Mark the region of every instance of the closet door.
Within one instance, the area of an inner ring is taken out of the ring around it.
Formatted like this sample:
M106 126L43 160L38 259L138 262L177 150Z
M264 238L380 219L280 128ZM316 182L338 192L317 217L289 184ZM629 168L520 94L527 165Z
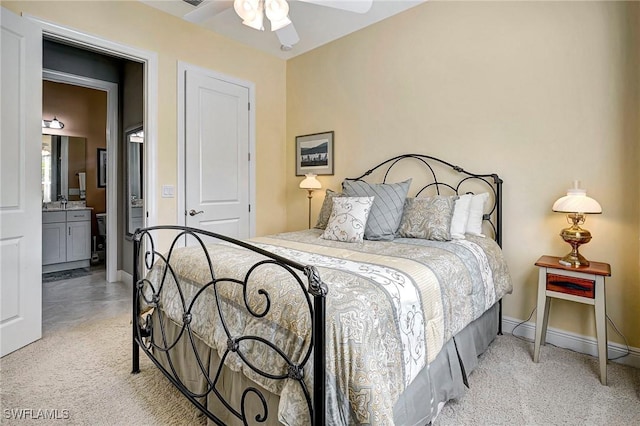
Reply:
M249 103L249 89L241 85L228 82L199 70L190 69L186 71L185 110L185 204L186 226L198 228L236 238L248 238L250 234L250 212Z

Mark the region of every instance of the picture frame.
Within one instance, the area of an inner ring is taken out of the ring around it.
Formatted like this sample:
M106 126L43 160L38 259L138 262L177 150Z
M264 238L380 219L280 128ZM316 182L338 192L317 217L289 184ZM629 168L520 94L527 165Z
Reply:
M97 148L97 188L106 188L107 179L107 150L102 148Z
M334 175L334 131L325 132L296 136L296 176L303 176L310 173L317 175Z

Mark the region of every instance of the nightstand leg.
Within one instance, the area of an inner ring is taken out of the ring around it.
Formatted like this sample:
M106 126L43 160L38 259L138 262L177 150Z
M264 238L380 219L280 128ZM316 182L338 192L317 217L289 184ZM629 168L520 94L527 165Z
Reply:
M545 297L544 315L543 319L542 328L541 345L545 346L546 344L546 337L548 325L548 321L550 309L551 297Z
M539 271L538 294L537 301L536 332L534 347L534 352L533 361L537 363L539 361L540 345L543 340L543 334L546 339L546 319L548 319L548 315L547 310L549 306L548 303L548 299L546 296L546 268L540 268Z
M608 353L607 349L608 343L607 335L606 312L606 302L604 286L604 277L596 277L595 300L595 308L596 326L598 349L598 353L600 369L601 382L603 385L607 385L607 367Z

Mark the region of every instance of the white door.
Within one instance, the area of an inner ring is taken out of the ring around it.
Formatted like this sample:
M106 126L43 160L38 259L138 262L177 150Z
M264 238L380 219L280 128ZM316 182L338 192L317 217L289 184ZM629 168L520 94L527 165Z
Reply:
M236 238L248 238L250 234L249 196L250 192L249 163L249 88L218 79L198 70L189 69L185 71L185 221L186 225Z
M0 92L1 106L0 157L0 357L10 353L36 340L41 337L42 298L42 256L41 179L42 61L42 37L40 27L2 8L1 13L1 79Z

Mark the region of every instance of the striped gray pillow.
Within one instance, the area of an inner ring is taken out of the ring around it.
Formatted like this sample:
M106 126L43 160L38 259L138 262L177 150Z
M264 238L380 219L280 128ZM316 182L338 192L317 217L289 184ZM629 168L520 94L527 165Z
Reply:
M344 195L350 197L375 197L372 205L366 225L364 237L369 240L393 240L402 218L403 210L406 197L411 183L411 178L403 182L391 184L372 184L362 181L357 181L345 180L342 185Z

